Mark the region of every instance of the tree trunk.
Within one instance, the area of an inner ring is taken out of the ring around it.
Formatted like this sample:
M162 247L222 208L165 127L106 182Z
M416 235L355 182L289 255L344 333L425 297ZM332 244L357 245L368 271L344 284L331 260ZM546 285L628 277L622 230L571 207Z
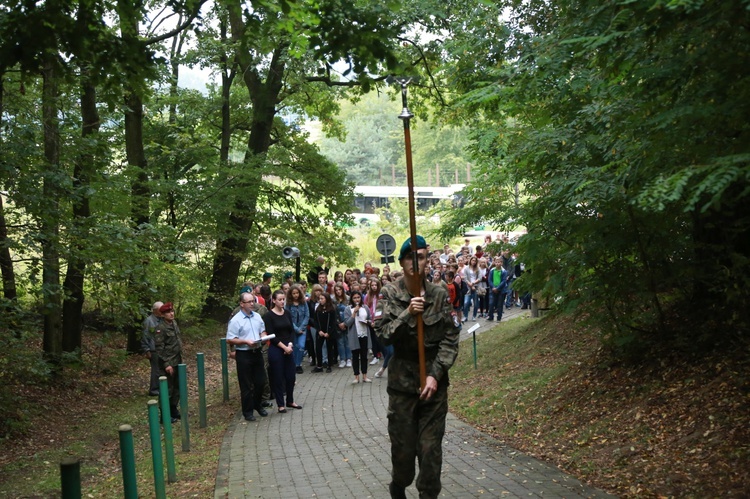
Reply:
M60 280L60 267L58 246L59 230L59 180L56 175L60 172L59 160L60 156L58 101L58 70L55 55L48 55L43 67L43 102L44 152L48 170L43 177L43 192L45 199L45 209L41 216L43 280L44 325L43 342L43 351L47 360L55 367L59 367L62 351L61 305Z
M6 300L13 301L17 300L17 295L14 270L9 248L9 243L3 206L2 197L0 197L0 269L2 273L3 287L3 295Z
M143 104L140 92L127 84L125 91L125 138L127 163L133 174L131 182L131 223L134 229L137 244L145 244L137 234L150 220L150 190L146 156L143 144ZM118 0L117 7L123 41L127 46L138 47L139 25L142 15L135 4L126 0ZM128 298L137 304L145 304L150 299L142 283L146 282L148 260L140 261L138 275L131 276L128 286ZM127 344L126 348L129 353L136 353L140 351L140 343L139 338L141 318L139 311L140 306L135 306L131 321L127 326Z
M237 60L253 106L253 115L244 163L247 168L256 169L257 175L235 187L248 194L238 199L227 219L218 222L229 229L228 236L217 240L212 273L207 296L202 312L202 316L219 320L226 320L238 293L237 284L240 268L246 254L250 231L256 210L257 194L261 178L263 159L271 144L271 133L276 112L276 106L283 84L283 78L286 68L283 59L287 48L283 44L275 48L267 71L265 81L259 76L253 56L247 51L246 44L240 43L245 33L245 28L239 0L228 3L228 8L232 37L237 45Z
M222 53L220 60L222 85L221 92L222 103L221 110L222 123L221 128L220 161L223 165L227 164L229 160L229 156L231 139L231 116L230 103L231 87L235 77L234 65L226 54ZM220 25L221 41L223 45L228 45L227 32L228 27L226 18L222 18Z
M2 275L3 287L3 295L6 300L15 301L17 297L17 294L14 270L10 252L10 246L8 238L2 197L0 194L0 271ZM4 110L3 105L4 90L3 85L4 78L0 73L0 128L2 128L2 119ZM2 140L2 135L0 135L0 140Z
M89 189L91 173L95 159L95 154L85 149L78 157L74 168L73 185L75 194L72 201L73 221L75 237L71 245L66 276L63 287L65 294L62 311L63 329L62 351L67 352L81 351L81 335L83 326L82 309L84 301L84 285L86 262L81 253L84 248L85 237L88 232L88 219L90 218ZM100 125L98 112L96 106L96 89L87 79L84 71L81 101L82 127L82 138L88 139L97 133Z

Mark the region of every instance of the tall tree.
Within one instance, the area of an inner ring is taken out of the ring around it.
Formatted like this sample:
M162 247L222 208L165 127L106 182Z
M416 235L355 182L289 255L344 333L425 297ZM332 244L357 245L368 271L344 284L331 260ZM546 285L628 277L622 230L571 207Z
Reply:
M3 286L3 298L12 302L16 300L17 296L15 273L13 263L10 252L10 242L8 236L4 206L3 205L3 194L0 194L0 271L2 276ZM5 91L4 86L5 80L5 76L4 72L0 72L0 129L2 129L4 113L4 104ZM2 134L0 134L0 148L2 145Z
M228 0L223 3L227 7L236 60L253 109L247 137L244 162L247 171L235 186L246 194L237 199L227 217L225 234L217 240L211 279L203 315L223 319L226 315L227 304L236 293L238 275L246 252L251 230L258 215L258 196L265 188L263 178L271 164L268 154L274 141L274 132L285 127L276 118L281 106L312 114L329 116L335 107L319 95L327 86L344 88L359 85L369 88L372 78L365 73L377 74L381 69L380 60L384 59L392 68L397 63L392 49L397 34L402 30L393 20L393 13L388 6L361 6L338 1L322 2L314 8L306 4L292 4L285 1L253 4L250 9L244 9L239 0ZM339 81L331 77L331 62L345 58L357 80ZM293 212L297 204L280 190L275 193L288 201L286 211ZM303 190L305 195L320 202L329 196Z
M61 361L62 346L61 302L59 240L60 181L62 177L60 161L59 112L59 96L60 63L56 51L47 54L42 61L43 88L42 101L42 120L44 132L44 154L46 162L46 170L43 180L43 194L47 201L47 205L41 216L41 239L43 272L44 326L43 349L48 359L53 364L57 364Z
M444 18L456 28L445 51L455 56L440 72L461 93L454 100L460 113L478 115L482 120L474 135L476 159L482 165L481 178L466 190L467 208L450 214L450 224L485 217L502 226L525 225L529 232L519 244L532 271L525 279L526 285L558 297L571 306L586 304L603 311L619 342L666 337L678 330L683 337L689 333L669 316L701 321L692 311L711 309L742 330L750 323L743 304L749 296L735 284L748 282L750 214L747 209L750 177L746 120L748 109L748 29L725 29L729 26L747 26L750 16L743 1L713 2L631 2L574 0L551 4L543 2L501 2L457 9ZM520 186L522 204L516 207L511 191L516 184ZM504 21L495 14L505 7L514 9Z

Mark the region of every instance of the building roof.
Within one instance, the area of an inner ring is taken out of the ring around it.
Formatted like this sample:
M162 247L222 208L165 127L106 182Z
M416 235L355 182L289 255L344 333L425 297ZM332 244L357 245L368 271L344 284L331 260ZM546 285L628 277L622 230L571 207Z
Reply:
M407 198L409 189L405 186L355 186L354 193L356 197L371 197L394 198ZM465 184L453 184L447 187L437 187L415 186L414 189L415 197L422 198L447 199L451 199L455 193L461 191L465 186Z

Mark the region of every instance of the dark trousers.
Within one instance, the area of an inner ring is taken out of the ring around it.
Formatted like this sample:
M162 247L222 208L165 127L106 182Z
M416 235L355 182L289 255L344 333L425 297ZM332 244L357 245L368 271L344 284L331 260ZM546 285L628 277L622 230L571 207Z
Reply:
M335 356L337 339L332 335L327 338L322 337L318 334L316 337L316 346L317 366L322 368L323 364L323 353L322 349L324 342L327 349L328 355L328 359L329 365L331 365Z
M503 312L503 308L506 297L506 293L494 293L491 291L489 291L490 297L489 302L489 306L488 310L489 318L492 319L494 314L497 313L497 322L501 321L502 316Z
M271 400L272 396L272 392L271 387L273 382L273 378L269 363L268 351L268 347L264 346L261 351L263 356L265 369L267 377L264 383L262 399L264 401Z
M358 337L359 343L359 348L355 350L352 350L352 366L354 371L354 375L357 376L361 373L363 374L367 374L368 358L368 336L363 337Z
M317 334L317 330L314 328L309 328L306 333L306 349L308 354L311 358L316 359L317 357L316 350Z
M380 357L383 350L378 338L373 328L370 327L370 331L371 341L372 347L373 357Z
M485 294L480 296L478 294L479 302L479 311L482 312L487 313L488 311L489 297L489 289L488 289Z
M264 385L266 381L266 373L263 356L260 349L249 351L237 350L235 358L236 360L237 372L240 389L242 411L244 417L248 417L252 415L254 410L260 410L261 408Z
M160 372L159 368L158 355L154 352L150 352L150 356L149 360L150 364L150 379L149 394L157 394L159 391L159 382Z
M178 413L179 397L179 379L177 366L173 366L173 374L169 375L166 371L166 366L162 363L158 363L159 367L159 375L166 377L169 401L171 417L175 417ZM181 363L181 359L177 362Z
M392 481L395 485L405 488L411 484L415 475L415 459L418 460L419 472L416 483L420 499L437 498L441 490L440 478L442 463L442 441L445 431L445 423L448 410L447 387L441 387L428 401L421 401L418 394L408 394L389 389L388 420L388 430L391 442Z
M269 369L271 371L272 389L278 407L285 407L294 403L294 387L296 379L296 367L293 354L286 355L283 350L275 345L271 345L268 351Z

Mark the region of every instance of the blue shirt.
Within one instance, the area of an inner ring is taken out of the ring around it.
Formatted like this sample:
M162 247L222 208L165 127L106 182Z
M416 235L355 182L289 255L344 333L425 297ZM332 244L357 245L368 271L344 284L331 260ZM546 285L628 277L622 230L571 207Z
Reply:
M226 338L228 340L233 339L250 340L259 344L256 348L260 346L261 334L266 329L263 321L258 313L252 312L248 316L242 309L238 313L233 316L229 323ZM248 344L235 345L235 350L249 350L250 348Z

